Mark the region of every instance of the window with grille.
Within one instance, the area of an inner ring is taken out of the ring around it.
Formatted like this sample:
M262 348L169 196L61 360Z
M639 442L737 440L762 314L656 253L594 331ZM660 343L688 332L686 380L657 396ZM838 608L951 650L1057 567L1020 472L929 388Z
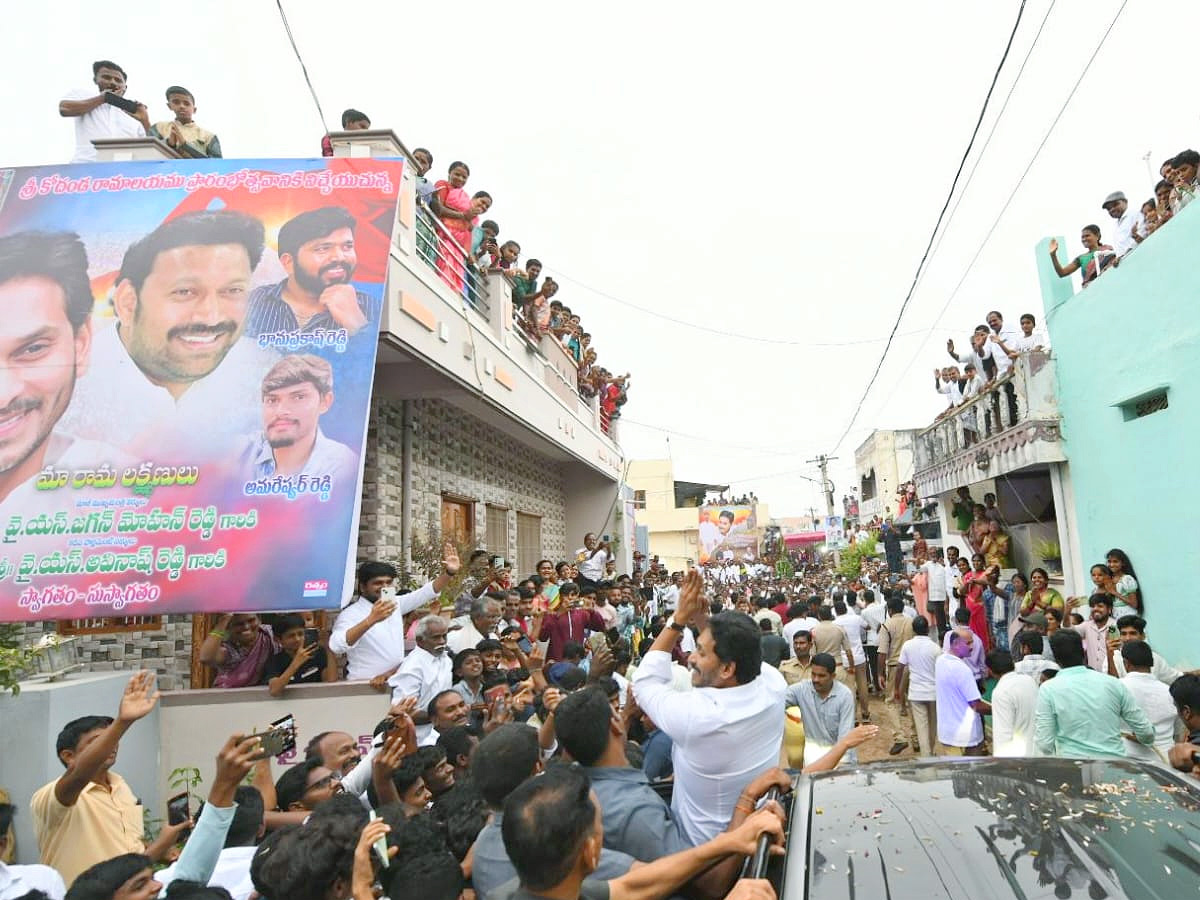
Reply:
M634 495L633 504L635 509L646 509L646 490L635 490Z
M502 507L486 505L486 547L493 555L507 556L509 544L508 521L508 509Z
M57 624L58 633L62 635L80 635L121 633L162 630L162 617L155 615L145 616L113 617L104 617L60 620Z
M519 573L523 576L534 572L537 562L542 557L541 534L541 517L517 512L517 558Z
M1125 421L1140 419L1169 408L1168 391L1164 388L1129 400L1121 404L1122 413Z

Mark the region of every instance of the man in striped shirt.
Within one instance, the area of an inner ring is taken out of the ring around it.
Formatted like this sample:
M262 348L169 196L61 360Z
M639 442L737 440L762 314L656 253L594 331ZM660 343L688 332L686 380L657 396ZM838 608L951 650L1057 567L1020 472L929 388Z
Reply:
M291 332L310 334L323 331L334 333L343 329L349 338L379 321L381 301L355 289L351 281L357 264L354 235L356 220L344 207L328 206L301 213L283 225L279 232L277 247L279 260L288 277L276 284L257 287L250 296L245 331L252 338ZM317 350L333 344L317 342L304 348ZM282 350L302 348L281 345ZM344 338L340 349L345 350Z

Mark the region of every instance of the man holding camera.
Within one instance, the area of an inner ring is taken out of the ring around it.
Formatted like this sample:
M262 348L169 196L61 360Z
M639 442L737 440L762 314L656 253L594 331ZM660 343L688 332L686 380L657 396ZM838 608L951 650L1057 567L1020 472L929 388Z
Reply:
M96 150L91 141L98 139L133 138L146 137L150 132L151 125L147 108L144 104L124 99L127 77L121 66L107 60L93 62L93 82L99 94L90 87L73 90L59 103L59 116L75 119L76 148L71 163L90 162L96 159Z
M611 548L607 540L598 540L594 533L587 533L584 539L584 547L577 550L575 555L578 572L578 582L581 587L595 587L606 579L606 567L611 557Z

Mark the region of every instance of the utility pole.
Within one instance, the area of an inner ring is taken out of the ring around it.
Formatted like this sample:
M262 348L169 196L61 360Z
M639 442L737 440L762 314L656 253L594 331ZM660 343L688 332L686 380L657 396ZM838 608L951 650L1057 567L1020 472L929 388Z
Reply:
M821 473L822 489L826 499L827 515L834 516L833 485L829 480L827 474L828 463L838 458L836 457L831 457L821 454L816 458L805 461L810 464L814 463L818 465Z
M828 518L834 516L833 485L828 479L827 470L830 461L837 459L837 457L829 457L821 453L817 458L805 461L809 464L818 464L821 474L822 490L825 496L827 513ZM835 546L833 550L835 567L840 564L840 554Z

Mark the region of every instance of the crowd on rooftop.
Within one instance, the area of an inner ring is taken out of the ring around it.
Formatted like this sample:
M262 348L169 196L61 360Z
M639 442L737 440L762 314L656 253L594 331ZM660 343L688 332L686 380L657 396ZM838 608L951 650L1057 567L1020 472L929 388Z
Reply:
M994 309L986 314L986 324L977 325L969 340L969 348L956 348L954 340L947 341L947 352L955 363L935 370L934 389L946 396L948 408L938 419L948 418L983 394L991 396L988 403L957 412L967 446L1016 423L1018 414L1016 392L1011 380L1014 362L1027 352L1050 352L1050 343L1045 334L1038 331L1036 316L1027 312L1019 316L1020 331L1007 327L1002 313ZM1082 253L1063 264L1057 255L1060 249L1057 239L1049 241L1048 250L1052 264L1059 277L1068 277L1079 271L1084 289L1103 273L1113 268L1190 203L1200 188L1200 154L1190 148L1163 162L1160 168L1162 179L1155 187L1155 195L1136 208L1130 205L1124 192L1111 192L1102 203L1103 210L1114 220L1111 240L1105 243L1099 225L1087 224L1081 231Z
M537 349L543 336L558 342L577 367L577 390L584 400L598 399L603 430L607 431L626 401L630 374L616 375L597 363L597 352L577 313L555 298L560 285L548 276L539 280L543 266L540 260L528 257L522 265L520 244L511 238L499 243L500 227L494 219L482 219L494 202L488 191L467 192L470 167L460 160L450 163L446 177L432 182L427 176L433 165L433 154L422 146L411 152L417 175L417 252L449 287L476 308L484 307L483 296L488 275L503 275L512 287L514 325ZM93 62L93 84L70 92L59 104L59 114L75 120L76 146L72 162L90 162L96 159L95 139L155 137L183 156L194 158L221 158L222 150L218 137L195 123L196 103L191 91L177 85L166 88L166 105L173 117L153 124L146 105L126 98L127 76L124 69L108 59ZM371 122L366 114L353 108L343 111L340 122L344 131L370 130ZM335 153L328 133L321 140L321 155L329 157Z

